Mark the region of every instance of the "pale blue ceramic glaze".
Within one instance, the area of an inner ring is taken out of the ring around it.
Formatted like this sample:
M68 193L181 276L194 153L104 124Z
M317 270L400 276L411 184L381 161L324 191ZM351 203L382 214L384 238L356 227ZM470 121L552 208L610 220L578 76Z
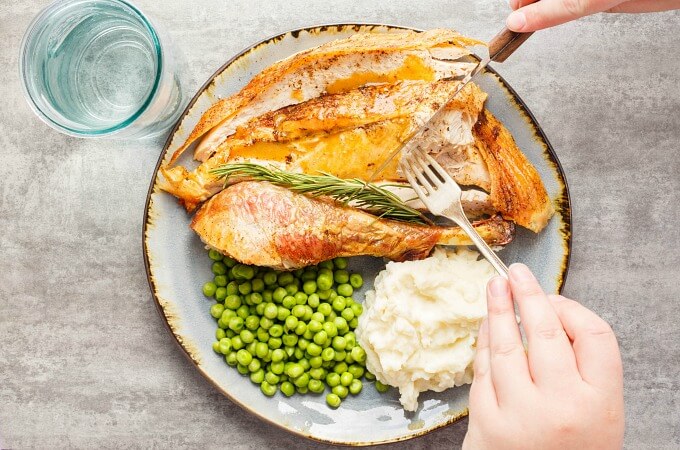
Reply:
M202 295L201 285L212 277L210 261L199 238L189 228L190 218L172 196L157 189L155 173L150 189L145 219L144 248L150 285L161 314L180 345L203 375L234 402L264 420L305 437L332 443L363 445L391 442L413 438L455 421L467 414L469 387L450 389L440 393L427 393L420 396L420 407L416 413L405 413L398 400L398 392L393 389L388 394L378 394L371 384L366 384L360 395L346 399L337 410L327 408L324 396L309 395L286 398L278 392L272 399L262 395L258 387L226 365L222 357L212 352L216 323L209 313L211 302ZM493 73L485 73L477 83L490 95L486 105L509 129L520 147L537 168L558 211L546 229L539 235L520 229L516 238L500 255L507 264L521 260L533 269L547 292L559 292L566 273L569 256L569 203L565 181L556 158L538 127L515 94ZM289 32L255 45L228 62L200 92L188 108L166 146L159 162L166 160L179 145L183 143L203 112L219 97L225 97L239 90L257 73L271 64L296 52L359 32L379 32L398 31L397 27L366 25L333 25ZM373 278L385 263L377 258L353 258L349 267L361 272L367 282L355 299L363 301L364 290L371 288Z

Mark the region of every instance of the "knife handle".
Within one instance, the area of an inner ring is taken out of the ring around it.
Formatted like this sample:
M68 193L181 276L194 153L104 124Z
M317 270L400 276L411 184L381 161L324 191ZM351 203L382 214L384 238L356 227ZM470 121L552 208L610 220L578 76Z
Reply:
M505 28L495 36L489 43L489 52L491 61L498 62L503 62L523 43L534 33L532 32L518 33Z

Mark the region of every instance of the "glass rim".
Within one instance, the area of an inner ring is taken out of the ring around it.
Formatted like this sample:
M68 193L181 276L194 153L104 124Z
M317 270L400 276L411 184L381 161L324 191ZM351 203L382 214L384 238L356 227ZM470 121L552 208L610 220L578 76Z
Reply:
M148 108L157 94L159 89L164 67L163 49L159 35L149 19L144 14L141 10L126 0L55 0L41 10L31 22L23 36L20 46L19 68L22 88L25 98L36 115L47 124L58 131L76 137L99 137L113 134L127 128L135 122ZM131 115L116 125L101 129L87 130L78 129L67 126L43 111L29 89L26 77L28 72L27 67L28 61L27 48L35 37L37 31L41 29L51 17L56 10L78 3L93 3L101 1L120 4L129 9L142 23L145 29L151 38L154 47L157 64L154 83L147 97L140 107Z

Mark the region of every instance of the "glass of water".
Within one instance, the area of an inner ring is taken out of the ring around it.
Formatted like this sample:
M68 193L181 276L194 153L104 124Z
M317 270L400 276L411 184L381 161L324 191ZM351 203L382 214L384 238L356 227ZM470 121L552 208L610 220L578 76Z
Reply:
M58 0L42 11L29 26L21 45L20 70L26 98L36 114L50 126L63 133L78 137L136 138L157 135L167 130L178 118L183 101L183 96L172 53L167 47L167 39L161 39L160 32L138 8L123 0Z

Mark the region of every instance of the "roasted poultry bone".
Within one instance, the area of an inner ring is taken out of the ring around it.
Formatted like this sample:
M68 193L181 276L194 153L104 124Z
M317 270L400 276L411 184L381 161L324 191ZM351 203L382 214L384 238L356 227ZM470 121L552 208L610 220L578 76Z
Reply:
M460 228L419 225L383 219L350 207L343 206L329 199L312 198L264 182L246 181L231 186L216 195L203 205L192 220L191 227L207 245L243 263L285 270L301 268L334 258L363 255L382 257L397 261L422 259L429 255L435 245L472 245L471 241ZM490 245L504 245L511 241L514 231L514 224L496 217L474 223L475 228Z

